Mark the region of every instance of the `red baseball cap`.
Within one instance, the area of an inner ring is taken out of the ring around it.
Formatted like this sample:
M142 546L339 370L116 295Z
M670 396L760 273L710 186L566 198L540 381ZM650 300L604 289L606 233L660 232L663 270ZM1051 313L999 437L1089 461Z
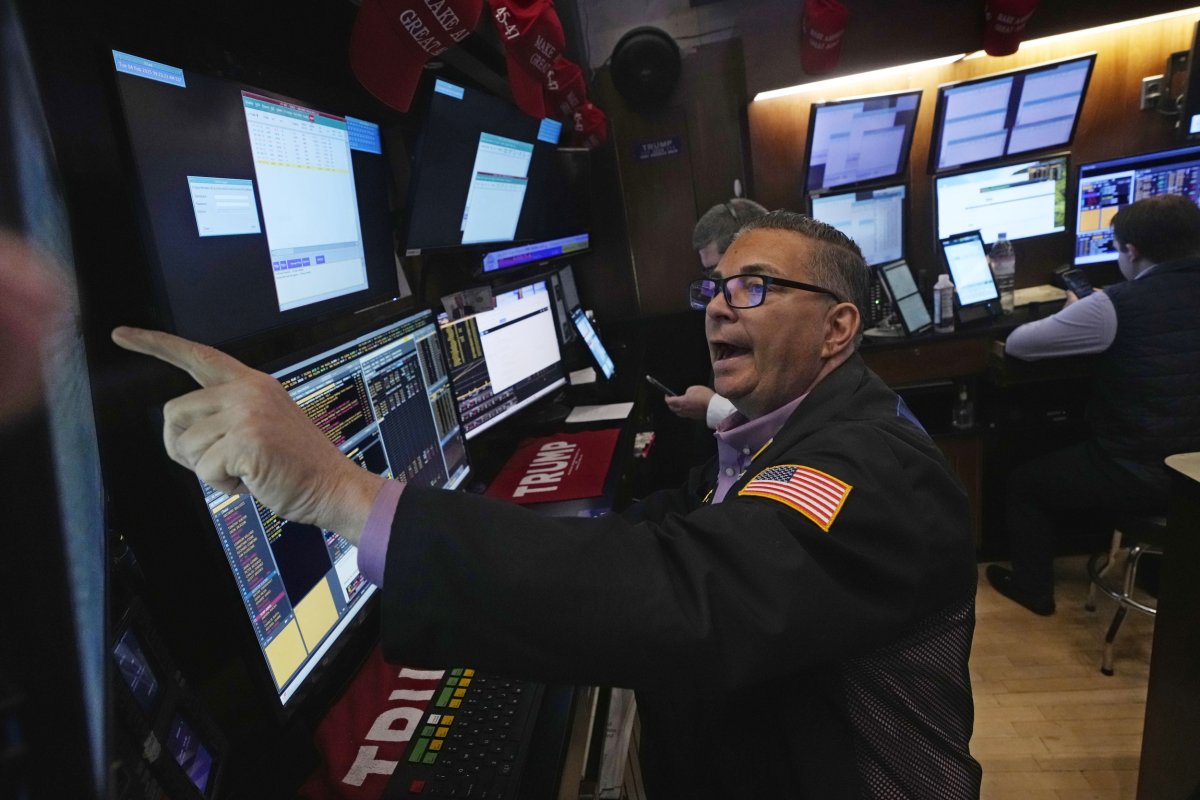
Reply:
M516 105L526 113L539 118L548 116L543 94L553 65L565 48L565 36L558 16L551 0L491 0L492 18L505 49L509 85Z
M575 110L588 101L586 83L580 66L560 55L555 61L545 89L545 99L548 116L560 119L570 120Z
M607 118L603 111L590 102L585 102L573 113L572 133L571 140L573 146L592 148L602 145L607 139Z
M417 88L425 63L466 38L475 28L482 10L483 0L363 0L353 28L350 49L350 59L352 70L362 85L382 102L400 111L407 111Z
M985 29L983 39L983 46L986 53L992 56L1005 56L1017 52L1027 25L1040 0L989 0L985 4Z
M812 75L823 73L833 69L837 64L841 53L842 41L849 15L847 7L839 0L805 0L801 25L801 66L805 73Z

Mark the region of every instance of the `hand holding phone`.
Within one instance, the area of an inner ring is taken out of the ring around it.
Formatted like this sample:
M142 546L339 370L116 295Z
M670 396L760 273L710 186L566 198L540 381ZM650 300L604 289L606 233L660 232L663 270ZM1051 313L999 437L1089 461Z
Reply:
M645 377L646 381L652 386L668 396L677 396L679 393L673 390L657 379L648 374Z
M1079 269L1070 269L1065 272L1062 277L1066 288L1075 294L1077 298L1081 299L1087 296L1093 292L1093 288L1087 278L1085 273Z

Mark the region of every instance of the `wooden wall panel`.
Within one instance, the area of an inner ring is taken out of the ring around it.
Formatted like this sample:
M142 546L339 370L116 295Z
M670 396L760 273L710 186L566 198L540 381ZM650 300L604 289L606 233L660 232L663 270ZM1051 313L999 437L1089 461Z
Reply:
M879 92L918 88L924 90L909 170L911 222L906 243L910 261L922 276L924 287L931 285L941 267L935 239L931 175L927 174L928 151L938 85L1096 51L1096 64L1071 153L1068 186L1068 209L1065 233L1015 241L1018 258L1017 286L1023 287L1047 282L1048 271L1071 258L1073 249L1075 174L1079 163L1175 146L1179 143L1171 118L1138 109L1142 76L1163 73L1169 53L1189 48L1198 12L1173 19L1055 39L1023 48L1016 54L1001 59L984 56L882 77L850 78L827 87L769 100L751 102L748 111L752 163L759 200L772 207L805 208L801 185L809 112L811 103Z

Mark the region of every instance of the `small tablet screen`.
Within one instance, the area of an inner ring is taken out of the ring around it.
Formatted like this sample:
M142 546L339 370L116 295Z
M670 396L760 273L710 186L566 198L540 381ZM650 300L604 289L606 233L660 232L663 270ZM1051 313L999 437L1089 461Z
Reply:
M880 266L880 276L899 316L906 333L911 335L924 330L932 325L932 320L909 266L905 260L896 260Z
M999 294L989 266L982 239L978 231L971 231L950 236L941 240L944 255L961 307L984 305L998 299Z

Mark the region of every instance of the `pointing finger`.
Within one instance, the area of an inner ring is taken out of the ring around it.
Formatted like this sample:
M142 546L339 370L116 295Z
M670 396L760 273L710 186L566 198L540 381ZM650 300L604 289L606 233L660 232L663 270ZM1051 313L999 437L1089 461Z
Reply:
M219 385L230 381L249 369L239 361L213 348L163 332L122 326L114 329L111 335L113 342L125 349L157 358L187 372L203 387Z

